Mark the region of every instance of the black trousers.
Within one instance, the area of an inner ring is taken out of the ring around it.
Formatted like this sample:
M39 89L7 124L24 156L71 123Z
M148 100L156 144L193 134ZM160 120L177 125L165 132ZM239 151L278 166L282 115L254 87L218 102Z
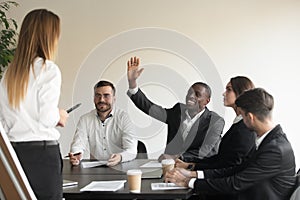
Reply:
M46 141L43 145L39 145L43 141L39 141L40 143L30 142L12 143L20 162L32 188L38 200L62 200L62 169L63 165L62 162L62 158L60 152L59 144L51 144L47 145Z

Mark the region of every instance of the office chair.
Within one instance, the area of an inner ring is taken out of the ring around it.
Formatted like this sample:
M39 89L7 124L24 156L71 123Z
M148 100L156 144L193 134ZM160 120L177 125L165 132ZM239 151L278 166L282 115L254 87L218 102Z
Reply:
M297 173L297 175L296 186L294 191L290 199L291 200L299 200L300 198L300 168Z
M299 200L300 198L300 188L299 185L293 193L290 199L291 200Z
M136 159L148 159L146 146L145 145L142 141L138 140L137 151L138 152L137 155Z

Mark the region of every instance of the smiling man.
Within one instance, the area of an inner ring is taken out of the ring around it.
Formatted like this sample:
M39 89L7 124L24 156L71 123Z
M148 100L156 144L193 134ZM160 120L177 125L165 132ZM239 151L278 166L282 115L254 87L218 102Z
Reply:
M107 81L99 81L94 88L94 99L95 109L81 117L77 125L76 131L71 145L70 162L74 165L78 165L83 157L93 159L104 160L108 161L108 166L113 166L121 162L125 162L133 159L136 157L137 149L137 140L133 138L135 134L134 127L127 113L114 105L116 100L115 93L115 88L113 84Z
M180 156L184 161L189 161L192 157L202 158L211 156L217 153L218 147L223 129L224 125L224 119L214 112L209 110L206 106L210 101L211 94L211 90L209 86L202 82L196 82L190 87L186 96L186 103L177 103L171 108L164 108L150 101L137 85L137 79L144 69L139 67L140 59L136 57L132 57L127 64L128 68L127 75L129 86L128 94L135 105L146 114L162 122L167 124L168 128L167 143L164 154L160 156L159 160L166 158L175 158Z

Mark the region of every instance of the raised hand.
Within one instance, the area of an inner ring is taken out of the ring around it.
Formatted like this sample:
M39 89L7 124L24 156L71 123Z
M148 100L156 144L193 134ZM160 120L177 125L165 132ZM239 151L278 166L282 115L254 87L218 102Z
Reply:
M132 57L128 60L127 65L127 75L129 86L129 88L136 88L137 86L136 80L140 75L144 69L145 68L139 68L140 60L138 57Z

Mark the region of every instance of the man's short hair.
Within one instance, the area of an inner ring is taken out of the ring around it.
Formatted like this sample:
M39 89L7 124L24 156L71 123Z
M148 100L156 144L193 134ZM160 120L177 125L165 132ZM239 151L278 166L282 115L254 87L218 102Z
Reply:
M244 92L237 98L235 102L236 106L241 108L245 113L252 113L261 121L262 121L271 115L274 105L274 100L272 95L271 95L263 89L261 88L256 88Z
M99 81L99 82L95 84L94 89L94 91L98 88L100 87L109 86L111 87L113 91L113 95L115 95L116 91L115 87L114 86L111 82L103 80Z
M191 87L198 85L201 86L205 88L205 92L206 92L208 98L211 98L211 92L212 94L211 89L206 83L202 82L195 82Z

